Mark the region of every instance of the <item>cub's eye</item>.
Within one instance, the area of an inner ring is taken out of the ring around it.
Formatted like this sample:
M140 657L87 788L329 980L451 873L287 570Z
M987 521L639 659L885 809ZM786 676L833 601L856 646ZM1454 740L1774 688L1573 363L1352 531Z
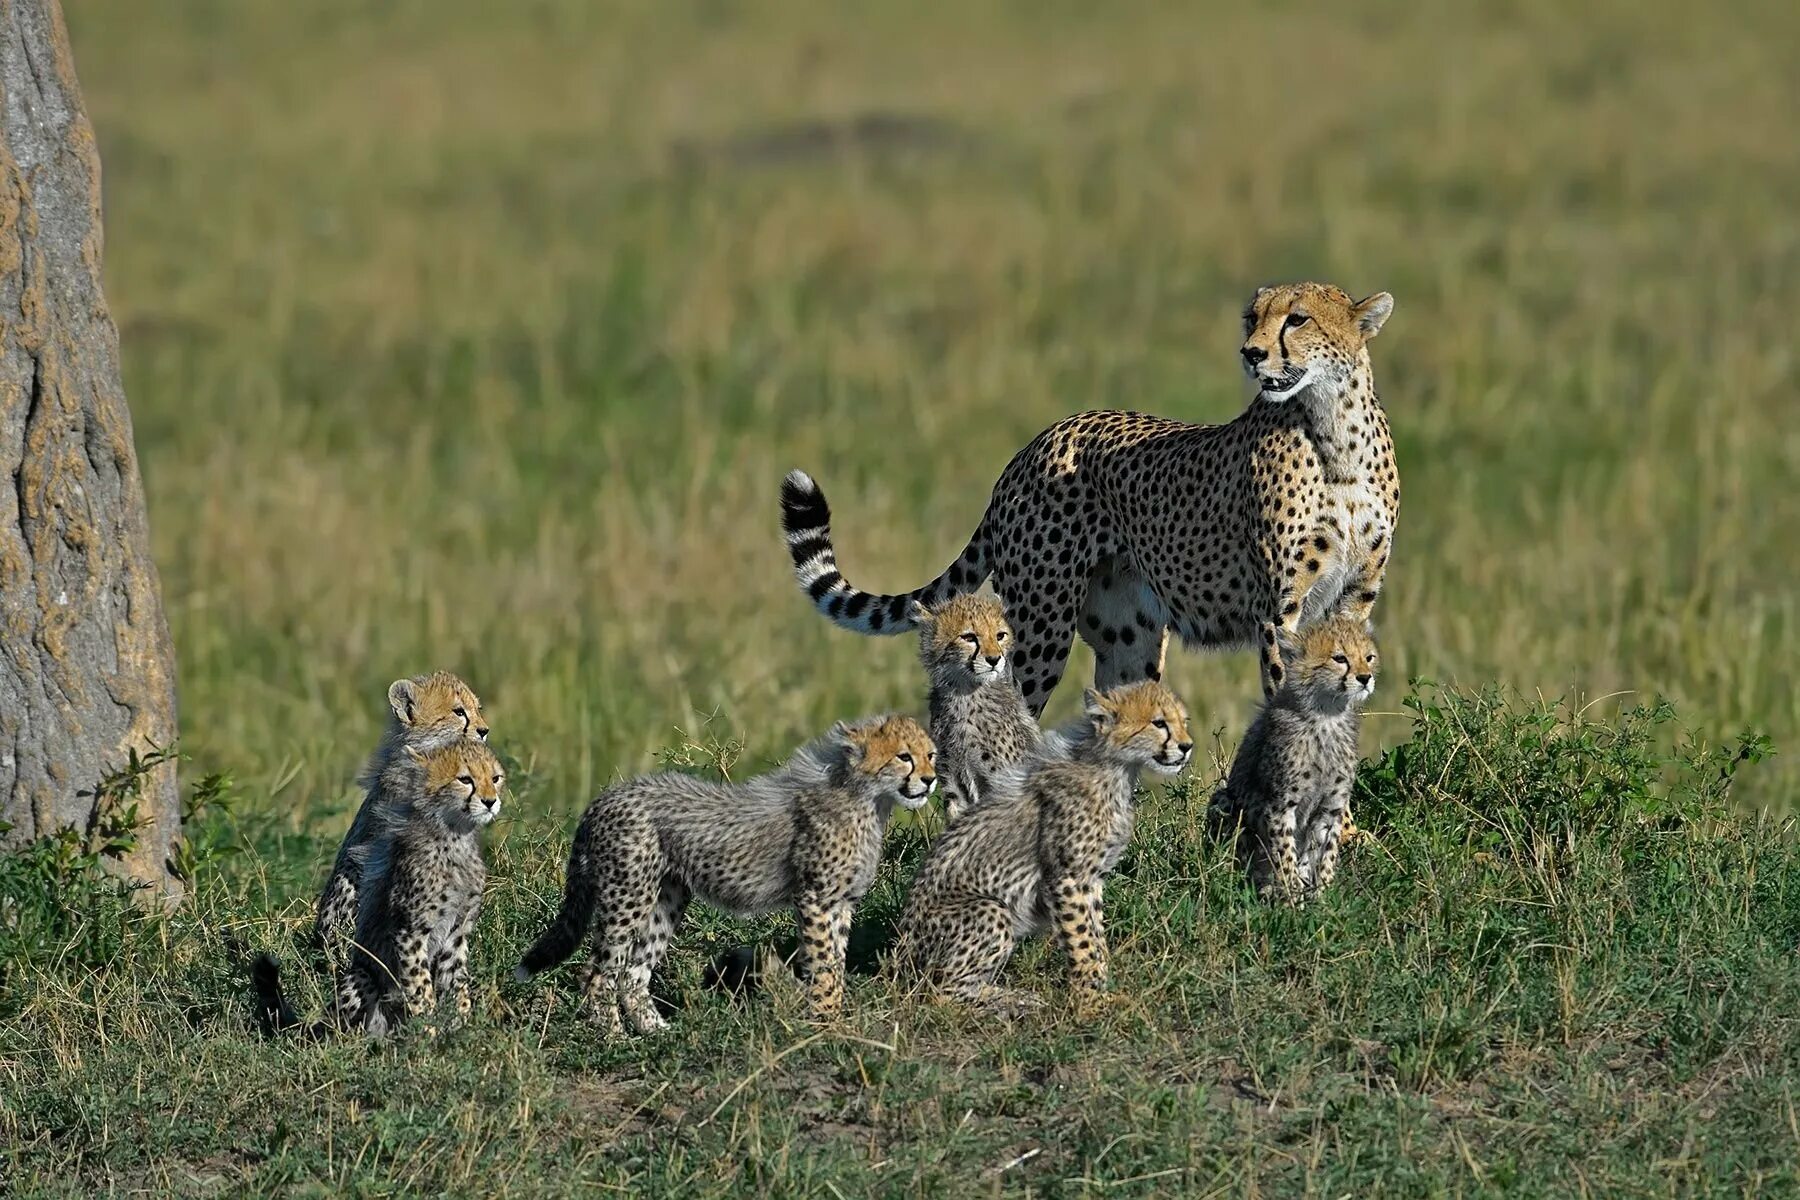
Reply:
M1294 312L1289 314L1284 323L1285 328L1290 329L1295 329L1301 327L1310 319L1307 315L1298 312Z
M459 775L457 780L461 783L472 787L475 784L473 778L467 774Z
M909 765L913 763L913 757L910 752L903 751L897 755L898 760Z
M459 704L453 710L453 714L461 718L466 718L467 714L465 708Z
M1369 663L1373 663L1376 661L1376 657L1373 653L1366 656L1365 661Z
M972 644L979 644L979 636L971 631L962 634L959 640Z
M497 791L503 783L504 778L503 774L495 774L492 781Z
M1004 629L996 632L996 640L999 642L1005 642L1008 638L1008 634Z
M1341 653L1333 654L1333 661L1341 665L1347 665L1348 661L1347 657Z
M1152 721L1151 723L1154 728L1167 730L1167 722L1164 718L1159 716Z

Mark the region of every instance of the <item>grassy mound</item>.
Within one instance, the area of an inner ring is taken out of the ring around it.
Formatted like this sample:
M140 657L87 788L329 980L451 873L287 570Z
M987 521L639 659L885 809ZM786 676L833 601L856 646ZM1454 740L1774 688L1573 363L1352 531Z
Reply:
M570 970L528 987L500 981L555 903L566 841L543 820L517 821L498 845L476 953L478 1016L467 1029L435 1036L418 1027L387 1043L269 1044L254 1035L241 962L256 947L294 954L325 846L201 813L195 841L246 853L201 858L192 904L168 918L141 913L77 863L60 869L42 856L9 860L0 910L0 1174L23 1194L82 1195L112 1189L400 1194L563 1194L598 1185L684 1194L883 1195L1029 1189L1038 1194L1371 1194L1780 1193L1796 1186L1794 1075L1800 1064L1800 858L1790 822L1743 815L1728 796L1739 769L1769 751L1754 735L1720 746L1690 738L1663 703L1607 715L1426 687L1411 695L1412 735L1363 767L1356 811L1379 840L1356 850L1332 893L1300 912L1261 905L1201 829L1216 770L1146 798L1138 836L1107 897L1115 944L1115 1000L1100 1018L1080 1022L1061 1005L1009 1024L914 998L872 973L855 978L845 1024L812 1027L776 996L742 1004L701 987L711 952L787 930L784 919L745 925L695 911L660 988L679 1007L671 1033L607 1045L576 1015ZM857 928L865 950L892 921L930 827L903 825ZM1061 959L1035 944L1013 966L1017 981L1055 997Z

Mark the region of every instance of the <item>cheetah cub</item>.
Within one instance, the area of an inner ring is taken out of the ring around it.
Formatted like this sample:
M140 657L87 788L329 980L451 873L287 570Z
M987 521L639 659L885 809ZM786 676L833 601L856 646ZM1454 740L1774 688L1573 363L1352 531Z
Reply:
M1070 982L1078 1000L1087 1001L1105 987L1108 967L1101 885L1125 851L1133 827L1133 789L1142 768L1173 776L1188 764L1192 750L1187 711L1176 695L1160 682L1144 681L1103 692L1088 691L1082 720L1048 736L1040 750L997 780L986 799L938 838L913 881L899 931L896 963L920 970L932 985L956 997L979 1001L1021 1001L1027 998L994 983L1020 939L1052 927L1070 957Z
M467 739L424 752L405 745L377 779L385 801L369 837L351 852L351 865L360 881L354 936L347 968L338 975L334 1015L337 1026L381 1037L390 1027L396 1008L408 1018L425 1014L447 997L453 997L456 1021L468 1016L471 1006L467 980L468 943L479 912L486 872L477 832L499 814L504 774L493 752L482 741ZM265 1027L275 1032L298 1024L281 991L278 969L272 957L262 956L253 973Z
M992 775L1024 758L1040 741L1039 728L1010 675L1008 655L1011 632L998 597L960 594L929 608L915 603L912 613L920 632L920 658L930 681L930 734L939 754L938 767L948 818L953 821L984 798Z
M1214 796L1208 820L1216 832L1230 834L1235 826L1239 856L1261 893L1294 904L1328 886L1334 876L1357 762L1361 707L1373 691L1378 662L1377 646L1362 620L1340 616L1313 625L1280 646L1288 677L1254 720L1238 750L1225 787Z
M589 805L579 824L571 851L562 906L553 924L525 954L516 975L525 980L565 960L591 926L593 956L582 983L589 1015L614 1035L623 1031L622 1016L638 1034L664 1028L648 987L693 896L745 917L791 905L798 915L799 964L814 1011L828 1015L841 1009L845 953L853 909L874 881L887 825L896 803L913 810L925 805L935 783L935 749L923 727L907 716L883 716L835 726L776 771L739 783L719 783L673 772L647 776L610 787Z
M389 767L401 758L403 749L427 753L467 737L485 741L490 733L478 699L468 685L455 675L441 671L392 682L387 694L392 716L385 732L359 779L366 796L339 850L329 878L319 900L313 934L314 942L324 951L333 970L342 970L348 963L362 881L360 868L368 844L385 826L395 807L382 782Z

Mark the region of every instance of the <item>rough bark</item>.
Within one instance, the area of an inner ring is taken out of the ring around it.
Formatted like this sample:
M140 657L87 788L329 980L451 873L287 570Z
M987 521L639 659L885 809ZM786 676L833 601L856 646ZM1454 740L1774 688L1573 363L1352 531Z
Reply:
M0 0L0 818L13 825L4 842L16 845L70 827L92 829L95 784L138 752L171 745L176 731L172 649L149 545L144 496L120 377L117 333L102 296L99 162L93 132L83 108L58 0ZM175 767L171 761L146 775L138 802L142 826L134 850L118 859L120 869L173 895L179 891L166 862L181 819Z

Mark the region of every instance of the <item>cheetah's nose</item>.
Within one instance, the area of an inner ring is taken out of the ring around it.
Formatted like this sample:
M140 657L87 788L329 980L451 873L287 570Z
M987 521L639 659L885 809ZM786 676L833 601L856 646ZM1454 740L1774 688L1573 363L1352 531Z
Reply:
M477 726L474 731L475 735L481 740L485 742L488 738L489 728L485 726Z
M499 803L499 796L483 797L482 802L488 811L492 811L496 809Z
M1241 354L1246 363L1251 366L1255 366L1266 360L1268 356L1267 351L1255 346L1247 344L1241 348Z
M990 667L998 667L1003 660L1003 655L987 655L986 660Z
M1192 749L1193 745L1192 741L1182 741L1177 744L1177 748L1179 752L1185 755L1189 753Z
M1363 673L1356 676L1358 683L1366 686L1372 678L1372 674Z

